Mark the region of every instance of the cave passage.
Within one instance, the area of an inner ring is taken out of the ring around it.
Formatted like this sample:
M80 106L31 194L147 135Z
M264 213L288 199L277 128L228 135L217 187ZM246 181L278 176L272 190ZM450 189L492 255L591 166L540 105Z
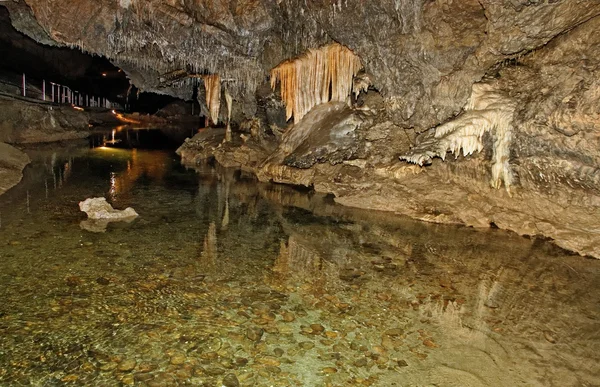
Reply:
M56 103L72 103L82 106L105 106L104 100L112 101L119 110L152 114L178 99L170 96L144 92L131 85L124 71L113 64L105 57L83 53L79 50L66 47L54 47L41 44L15 30L11 23L8 10L0 6L0 93L7 95L23 95L23 85L25 85L25 95L33 99L51 101L53 96ZM63 93L68 91L70 96L63 98ZM90 98L101 102L90 103ZM41 96L45 93L45 98Z

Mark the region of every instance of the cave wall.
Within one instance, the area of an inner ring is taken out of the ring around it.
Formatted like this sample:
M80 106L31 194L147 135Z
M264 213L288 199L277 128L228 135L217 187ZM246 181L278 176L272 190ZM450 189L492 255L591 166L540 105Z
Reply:
M280 163L270 163L263 144L245 144L238 148L204 146L203 139L186 143L191 153L213 149L222 165L241 166L256 173L261 179L312 186L318 191L334 193L338 202L348 205L403 213L422 220L486 227L491 224L523 234L551 236L560 246L599 258L600 176L600 77L600 2L596 0L275 0L178 0L162 1L118 0L28 0L0 3L9 10L14 27L43 43L75 47L106 57L123 69L138 88L190 100L196 75L219 73L235 101L236 117L252 118L257 112L282 124L276 112L283 107L268 89L268 71L282 61L334 40L358 53L377 93L368 92L354 130L332 124L331 129L354 136L343 147L326 132L305 136L326 142L300 144L303 154L287 154ZM483 152L444 162L435 158L427 169L400 163L397 157L433 134L431 129L464 116L474 84L485 83L514 106L506 162L514 176L513 189L497 190L489 185L496 131L482 135Z

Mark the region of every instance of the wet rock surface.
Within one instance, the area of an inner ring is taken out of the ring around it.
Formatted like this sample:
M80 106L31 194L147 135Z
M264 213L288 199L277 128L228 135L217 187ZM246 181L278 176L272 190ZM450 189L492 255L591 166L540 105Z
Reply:
M89 116L84 112L78 111L69 106L60 107L49 104L41 104L12 99L0 96L0 140L11 144L28 143L39 143L86 138L90 135L88 124Z
M15 185L22 179L22 171L30 161L29 157L24 153L15 148L10 145L0 142L0 195Z
M71 174L45 196L43 188L26 200L0 202L2 217L0 279L4 299L0 307L0 383L9 385L28 384L135 385L276 386L391 386L402 383L474 386L497 385L594 385L598 371L600 348L597 333L600 262L573 256L541 240L527 239L499 230L480 231L441 225L431 225L372 211L361 211L335 205L319 194L310 195L279 185L261 184L238 172L205 165L196 173L175 167L168 154L138 151L131 153L99 154L71 159ZM107 234L81 232L77 223L81 216L75 205L82 195L111 185L119 207L131 205L144 214L141 219L129 225L110 225ZM111 162L114 174L93 175L104 160ZM164 184L177 178L178 184Z

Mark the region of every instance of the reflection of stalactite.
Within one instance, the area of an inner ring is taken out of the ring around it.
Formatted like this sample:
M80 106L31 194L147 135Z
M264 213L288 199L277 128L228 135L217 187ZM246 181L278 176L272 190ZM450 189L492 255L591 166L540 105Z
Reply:
M288 248L284 240L280 240L280 250L278 255L274 263L273 270L276 273L281 275L285 277L289 274L290 265L289 264L290 257Z
M287 246L284 241L281 241L279 254L274 264L273 271L286 279L291 279L311 284L315 288L322 288L325 281L323 269L323 260L318 253L309 248L294 236L289 236ZM293 272L289 269L293 267Z
M233 101L232 97L226 89L224 94L227 106L227 119L226 134L225 141L229 143L232 139L231 127L230 123L231 119L232 105Z
M217 199L217 211L216 218L220 220L223 216L224 202L223 186L220 181L215 187Z
M354 77L362 67L360 58L347 48L337 43L334 43L317 49L311 50L298 58L283 62L271 70L271 87L275 89L277 82L281 82L281 97L286 107L286 119L290 119L293 114L295 123L299 122L303 116L315 106L330 101L347 101L352 90Z
M223 230L227 229L230 220L229 215L229 185L230 184L226 183L225 204L224 214L222 219L221 228Z
M216 226L214 222L211 222L203 243L203 250L201 254L201 263L207 267L211 268L215 264L217 257L217 241Z

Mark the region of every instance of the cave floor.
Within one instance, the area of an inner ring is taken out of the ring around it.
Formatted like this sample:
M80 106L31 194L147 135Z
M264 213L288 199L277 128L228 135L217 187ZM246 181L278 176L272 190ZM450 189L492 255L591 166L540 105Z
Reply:
M0 198L0 385L279 386L600 386L600 261L571 255L542 240L523 238L509 232L427 224L396 216L336 206L329 198L278 185L261 184L237 172L205 166L196 171L184 169L171 152L98 148L67 153L34 152L23 182ZM90 228L76 204L92 196L104 196L117 208L133 207L141 216L131 223L113 223Z

